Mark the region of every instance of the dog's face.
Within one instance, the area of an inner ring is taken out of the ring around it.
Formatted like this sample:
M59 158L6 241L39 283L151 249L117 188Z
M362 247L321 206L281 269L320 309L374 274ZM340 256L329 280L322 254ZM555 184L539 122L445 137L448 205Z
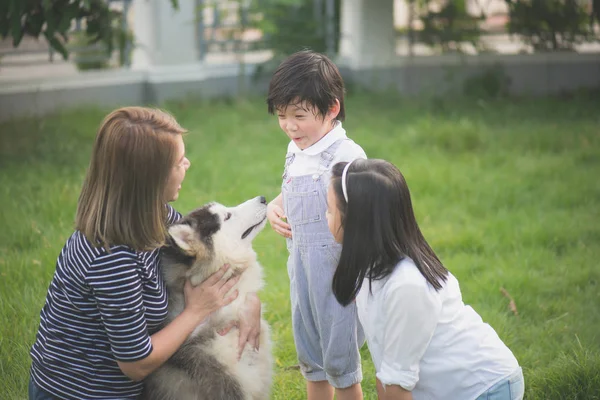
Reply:
M256 260L256 254L252 248L252 241L266 224L266 210L267 206L265 198L261 196L249 200L235 207L230 208L218 203L210 203L191 212L169 228L170 242L165 251L165 255L181 266L186 266L185 277L194 277L201 281L220 268L223 264L228 263L235 269L243 270L245 265ZM168 277L170 271L165 271Z

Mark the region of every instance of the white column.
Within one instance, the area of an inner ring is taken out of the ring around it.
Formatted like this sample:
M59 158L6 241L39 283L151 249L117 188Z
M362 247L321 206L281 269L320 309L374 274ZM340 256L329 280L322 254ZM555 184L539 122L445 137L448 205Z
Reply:
M358 69L389 66L395 57L394 4L394 0L343 0L341 7L341 29L339 63L354 69Z
M174 10L169 0L134 0L132 10L133 16L132 20L135 44L132 59L132 69L147 69L153 66L169 66L194 63L198 63L198 51L196 31L196 0L179 0L179 10Z

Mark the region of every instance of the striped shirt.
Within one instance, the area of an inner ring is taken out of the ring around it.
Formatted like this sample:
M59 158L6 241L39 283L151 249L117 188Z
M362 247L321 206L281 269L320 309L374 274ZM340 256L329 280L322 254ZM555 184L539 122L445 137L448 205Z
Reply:
M32 359L31 378L38 387L60 398L69 399L135 399L141 392L143 383L131 381L120 369L116 361L134 362L145 358L153 351L150 336L159 329L167 314L167 298L166 287L158 269L159 249L146 252L138 252L126 246L112 246L110 251L92 246L81 232L75 231L67 241L58 258L55 273L48 290L45 304L40 314L40 323L36 339L30 351ZM169 205L168 224L173 223L182 216Z

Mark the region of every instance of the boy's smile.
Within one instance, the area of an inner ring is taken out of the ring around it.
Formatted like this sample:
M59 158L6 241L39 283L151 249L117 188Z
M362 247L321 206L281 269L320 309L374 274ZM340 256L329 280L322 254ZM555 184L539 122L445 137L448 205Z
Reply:
M277 110L278 118L280 127L295 144L303 151L317 142L327 134L333 127L333 122L339 112L340 106L337 100L325 116L320 115L315 107L304 101L290 104L286 107Z

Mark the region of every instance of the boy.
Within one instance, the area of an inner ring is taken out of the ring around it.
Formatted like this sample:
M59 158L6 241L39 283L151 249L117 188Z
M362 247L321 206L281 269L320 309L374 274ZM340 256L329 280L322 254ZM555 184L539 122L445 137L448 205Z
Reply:
M275 72L270 83L267 101L269 113L278 115L279 125L290 139L287 152L281 193L268 205L267 216L273 229L287 240L287 246L290 253L287 265L290 281L293 333L301 371L307 382L307 400L333 399L334 391L338 400L363 398L361 386L362 374L359 350L364 342L364 336L359 324L355 304L342 308L332 293L332 277L338 264L341 248L329 231L326 218L327 202L327 191L333 165L341 161L349 161L366 156L362 148L347 137L342 125L345 116L344 101L344 84L338 69L326 56L310 51L301 51L285 59Z

